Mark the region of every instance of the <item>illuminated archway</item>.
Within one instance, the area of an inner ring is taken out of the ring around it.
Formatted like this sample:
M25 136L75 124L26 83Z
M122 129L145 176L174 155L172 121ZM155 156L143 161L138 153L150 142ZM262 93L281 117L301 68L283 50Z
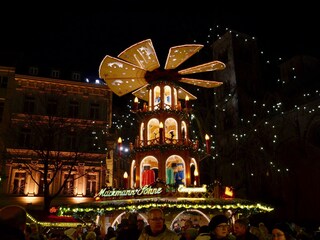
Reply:
M210 218L204 213L199 210L195 209L189 209L184 211L183 211L176 216L172 221L170 225L170 229L173 229L173 223L178 222L183 222L183 220L188 220L189 218L190 220L189 215L196 216L200 216L201 219L197 219L199 225L208 225L209 221L210 223ZM196 220L194 219L190 219L194 222ZM194 213L197 213L197 215L194 215Z
M144 186L143 183L143 172L144 172L146 167L147 167L154 172L154 182L156 179L156 174L155 170L158 169L158 160L153 156L145 156L147 157L143 158L140 164L140 186Z
M122 218L127 215L127 212L123 212L121 213L120 213L112 223L111 226L114 227L118 225L120 223L121 223ZM142 220L146 223L147 223L147 219L143 214L139 213L136 214L138 214L138 218L144 219ZM126 216L125 218L127 218Z
M170 185L179 185L179 182L177 182L177 179L176 175L179 170L183 172L180 173L180 176L185 176L185 162L183 158L178 155L172 155L168 157L166 161L166 183ZM184 186L185 184L185 178L183 178L184 180ZM180 167L181 165L182 167L182 168Z
M153 119L150 119L147 125L147 136L148 144L150 144L149 140L151 140L155 139L159 137L159 120L155 118L151 118Z
M134 159L131 164L130 171L130 186L131 188L135 188L136 180L136 162Z
M178 130L178 124L176 120L177 119L171 118L167 118L165 121L165 137L168 138L174 139L178 139L178 133L177 128Z

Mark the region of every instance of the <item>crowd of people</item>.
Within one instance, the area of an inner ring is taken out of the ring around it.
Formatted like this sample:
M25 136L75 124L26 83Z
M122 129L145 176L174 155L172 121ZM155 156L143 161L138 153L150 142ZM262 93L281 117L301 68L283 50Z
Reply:
M199 226L194 224L191 220L186 220L184 226L180 227L179 223L174 223L172 230L166 226L165 221L164 212L159 208L153 208L148 211L147 216L147 224L142 219L138 219L136 215L131 215L127 218L122 219L115 230L111 225L107 230L107 232L103 237L99 226L95 225L91 225L85 232L81 223L75 228L71 228L67 229L61 234L49 231L46 233L41 232L35 223L27 224L27 212L23 207L15 205L10 205L0 209L0 239L3 240L316 240L320 239L317 231L311 233L292 223L284 222L277 222L269 230L262 222L257 226L251 226L249 219L243 218L236 219L232 224L229 218L223 214L219 214L212 217L208 225Z

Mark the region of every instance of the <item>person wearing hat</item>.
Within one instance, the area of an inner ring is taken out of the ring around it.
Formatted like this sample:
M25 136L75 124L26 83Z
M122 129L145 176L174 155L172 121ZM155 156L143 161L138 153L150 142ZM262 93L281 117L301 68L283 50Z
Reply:
M26 239L25 233L27 224L27 213L24 207L17 205L9 205L2 207L0 210L0 239L13 239L22 240Z
M211 232L211 240L230 240L229 227L229 221L228 219L225 215L221 214L220 214L213 217L212 218L208 224Z
M275 224L272 229L272 239L281 240L296 240L295 235L293 230L289 223L285 222L281 222Z

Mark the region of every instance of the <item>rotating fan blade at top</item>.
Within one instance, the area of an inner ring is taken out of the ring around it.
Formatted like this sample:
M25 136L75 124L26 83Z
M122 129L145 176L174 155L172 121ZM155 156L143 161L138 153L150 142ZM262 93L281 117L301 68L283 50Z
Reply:
M118 55L118 58L120 58L148 71L152 71L160 67L160 65L154 48L151 40L147 38L147 40L142 41L131 46Z
M217 70L221 70L225 68L225 64L219 61L214 61L192 67L178 71L173 69L176 68L204 47L203 45L195 44L189 44L177 46L170 48L164 70L159 69L160 65L151 40L147 39L131 46L119 54L117 59L107 55L102 61L99 68L99 76L105 81L107 85L118 97L134 91L134 95L141 99L148 100L147 95L147 86L153 82L164 81L178 81L202 87L209 88L220 86L223 82L219 82L190 78L184 78L180 76L184 75L205 72ZM196 99L196 97L184 90L178 96L179 99L183 99L183 97L187 96L191 99Z
M185 44L187 45L183 45L172 47L169 50L164 70L165 69L174 69L181 65L184 62L196 53L200 51L203 47L203 45L195 44Z
M211 62L210 62L203 64L192 67L182 70L178 71L179 74L182 75L198 73L212 71L218 70L222 70L225 69L225 64L219 61L213 61Z
M144 77L145 76L146 70L140 68L134 65L123 60L112 57L107 55L103 60L100 65L99 70L99 77L103 79L107 85L113 92L119 96L122 96L143 86L147 84L147 83Z
M212 88L217 87L223 84L222 82L206 80L199 79L187 78L181 78L180 82L182 82L197 86L207 88Z

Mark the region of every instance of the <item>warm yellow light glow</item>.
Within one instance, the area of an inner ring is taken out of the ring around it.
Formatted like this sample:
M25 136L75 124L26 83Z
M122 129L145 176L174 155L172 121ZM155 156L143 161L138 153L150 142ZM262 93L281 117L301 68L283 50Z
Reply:
M225 195L230 196L228 197L233 197L233 192L232 188L228 187L226 187L225 190Z
M203 64L192 67L182 70L178 71L179 74L183 75L196 73L212 71L218 70L222 70L226 68L225 64L219 61L213 61L211 62L210 62Z
M160 122L159 127L159 128L163 128L164 127L162 122Z
M205 135L205 140L209 140L210 138L208 134Z
M119 144L122 143L122 138L120 137L119 136L118 141Z
M26 204L42 204L43 199L41 197L37 197L30 196L26 197L21 197L21 200Z
M126 172L124 172L123 176L126 180L128 177L128 173Z
M199 174L197 169L195 169L194 172L194 176L198 176Z
M81 196L82 197L78 196L76 197L74 197L70 198L70 200L73 204L77 204L85 202L87 200L85 198Z
M185 101L189 101L189 96L187 95L186 94Z
M180 185L178 188L178 192L186 192L190 194L190 193L195 192L207 192L207 190L206 185L204 185L201 187L185 187L184 185Z
M195 44L187 44L183 45L172 47L169 49L169 53L166 61L165 68L166 69L174 69L176 68L192 56L196 53L202 48L203 48L203 45Z
M138 98L136 96L134 99L135 104L136 103L138 103Z

